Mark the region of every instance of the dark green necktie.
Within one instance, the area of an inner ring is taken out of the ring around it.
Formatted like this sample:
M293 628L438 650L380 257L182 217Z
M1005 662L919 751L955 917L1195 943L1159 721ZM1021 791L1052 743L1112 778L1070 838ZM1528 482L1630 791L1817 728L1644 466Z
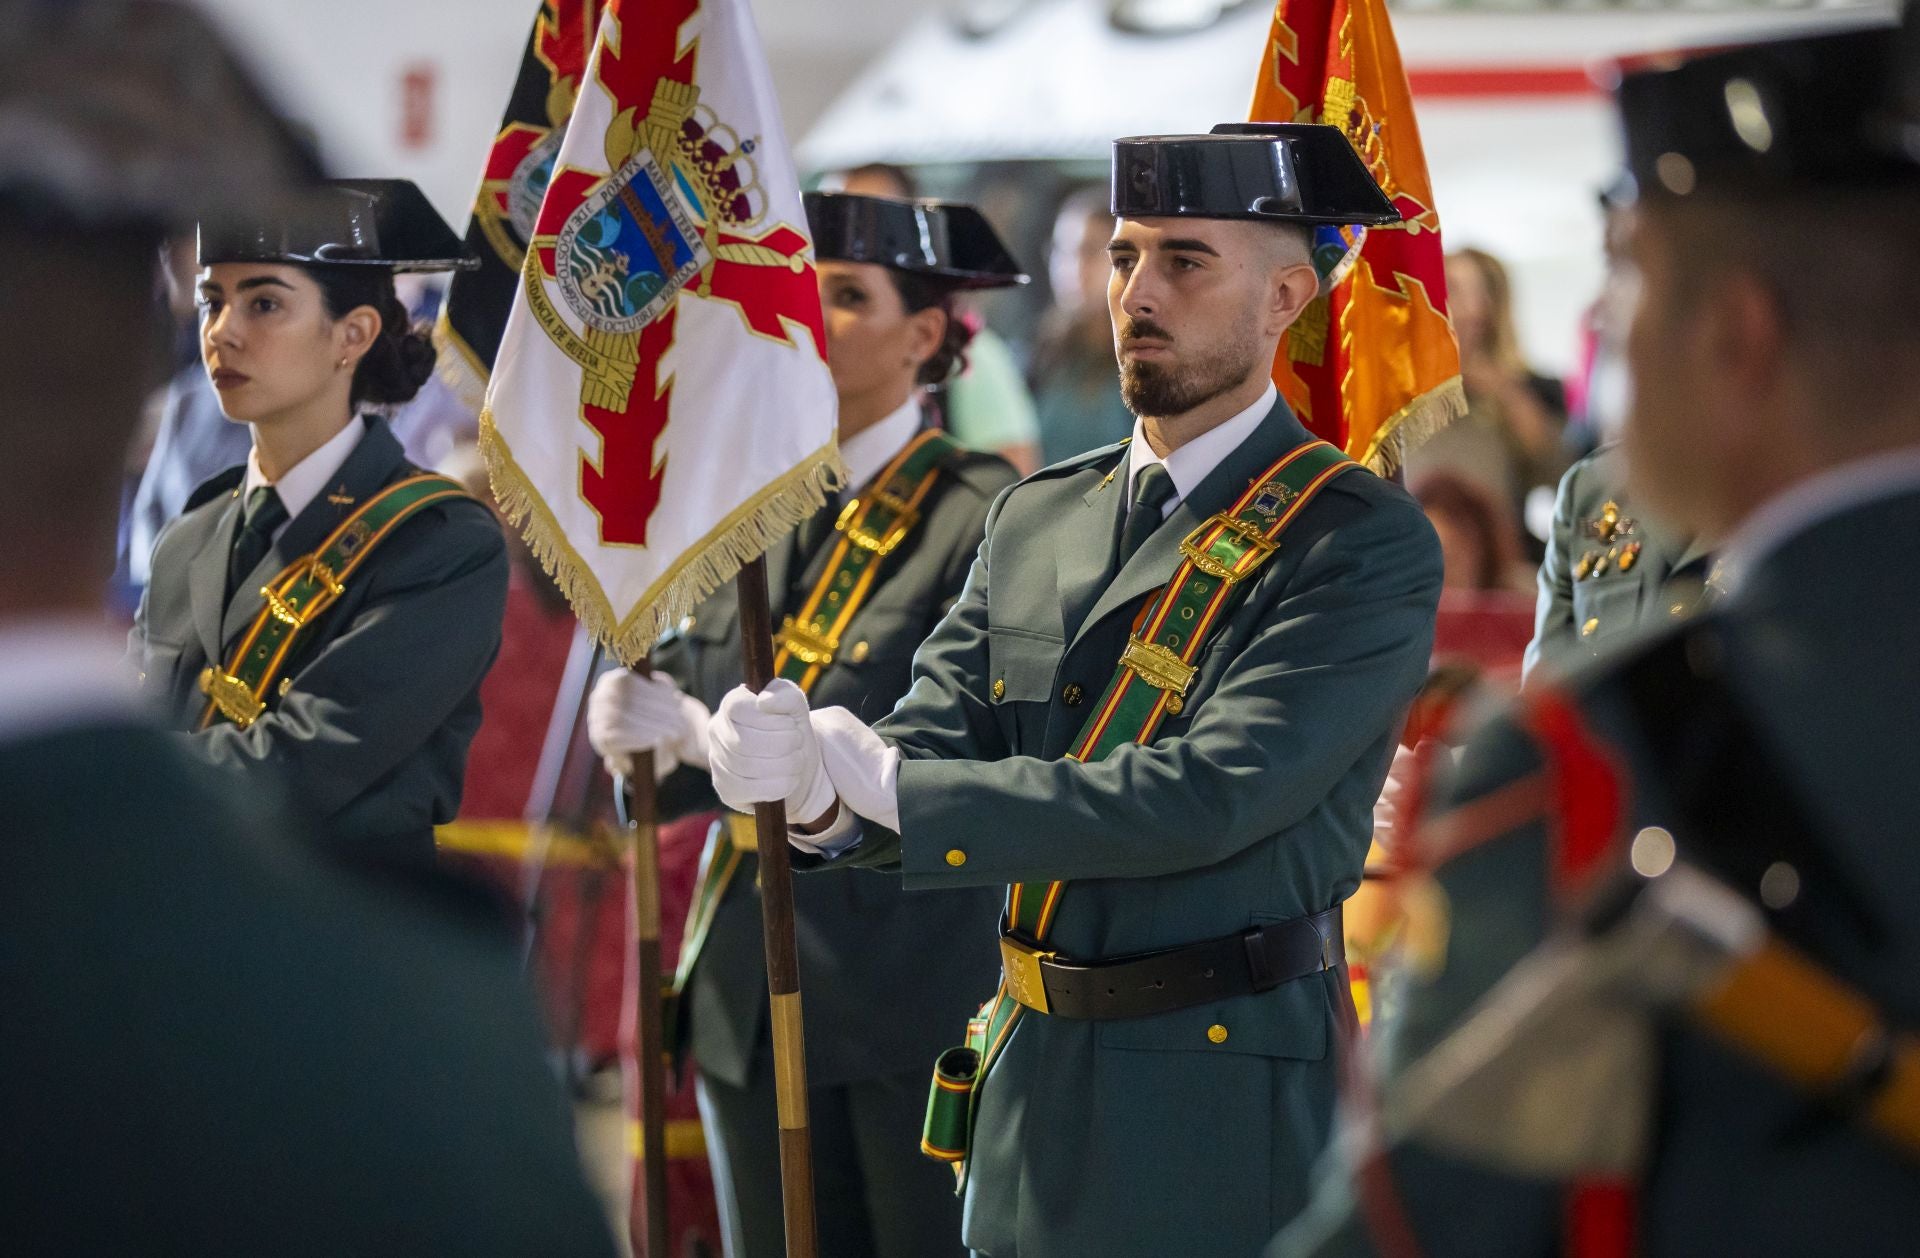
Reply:
M1132 499L1124 525L1117 563L1122 566L1160 526L1164 518L1166 504L1176 496L1177 490L1163 463L1154 463L1146 467L1134 478Z
M229 602L241 584L266 556L271 547L274 531L288 520L288 513L277 492L270 486L259 486L249 496L246 503L242 526L236 533L229 558L227 597Z

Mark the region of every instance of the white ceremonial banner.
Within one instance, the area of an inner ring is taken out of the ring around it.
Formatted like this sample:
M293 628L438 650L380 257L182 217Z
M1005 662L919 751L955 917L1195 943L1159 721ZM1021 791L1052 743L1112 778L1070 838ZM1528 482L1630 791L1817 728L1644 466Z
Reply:
M844 476L835 441L836 399L825 361L821 311L801 193L746 0L610 0L544 197L489 386L480 437L497 498L561 586L586 627L623 661L633 662L704 597L823 504Z

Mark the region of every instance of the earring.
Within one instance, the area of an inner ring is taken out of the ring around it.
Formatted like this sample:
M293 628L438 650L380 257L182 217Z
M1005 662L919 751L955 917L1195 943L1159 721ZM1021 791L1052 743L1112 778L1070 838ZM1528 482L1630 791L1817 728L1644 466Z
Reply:
M346 357L342 357L337 364L337 369L344 370L348 367L348 360Z

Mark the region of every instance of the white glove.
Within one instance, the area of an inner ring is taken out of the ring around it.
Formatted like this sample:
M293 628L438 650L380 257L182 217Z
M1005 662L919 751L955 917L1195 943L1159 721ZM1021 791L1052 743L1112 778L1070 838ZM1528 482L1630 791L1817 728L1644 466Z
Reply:
M588 699L587 725L590 744L602 757L610 776L632 776L634 753L654 751L656 777L663 777L681 763L705 770L708 760L706 728L710 713L702 702L680 691L672 678L662 673L644 675L618 668L602 675L595 684Z
M835 789L827 773L810 723L806 697L793 682L777 678L758 696L742 686L727 693L708 724L709 768L717 796L729 806L747 812L757 803L778 800L786 802L790 826L810 825L836 806Z
M897 833L900 826L897 796L899 753L849 710L835 706L812 712L811 723L829 776L841 801L854 813Z

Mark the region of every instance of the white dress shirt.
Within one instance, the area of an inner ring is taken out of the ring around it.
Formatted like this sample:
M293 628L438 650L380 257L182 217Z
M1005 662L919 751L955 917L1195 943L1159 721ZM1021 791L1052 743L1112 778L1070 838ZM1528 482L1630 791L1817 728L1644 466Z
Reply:
M137 682L127 667L125 635L112 632L101 616L27 617L0 622L0 743L108 721L124 722L140 718Z
M1832 517L1879 500L1920 489L1920 447L1911 447L1854 460L1808 477L1765 502L1742 522L1722 549L1713 581L1729 594L1734 593L1759 565L1787 542Z
M924 423L917 392L900 407L878 422L841 441L840 450L848 472L848 488L856 492L881 472L919 432Z
M1156 464L1165 466L1176 492L1163 507L1163 520L1202 483L1206 477L1253 433L1273 407L1278 396L1276 387L1270 383L1259 400L1250 407L1172 451L1164 458L1156 454L1146 440L1143 420L1136 418L1128 454L1128 504L1133 501L1134 481L1146 467Z
M249 453L246 472L241 492L244 503L257 487L272 485L286 510L288 522L300 515L304 509L323 493L367 432L365 421L355 416L341 431L288 470L276 481L270 481L261 469L256 448ZM283 523L274 535L287 526Z
M1256 403L1161 458L1146 441L1143 421L1137 418L1128 454L1127 501L1131 504L1134 479L1145 468L1156 463L1164 465L1176 491L1164 506L1163 520L1257 429L1277 401L1277 389L1270 383ZM795 835L796 846L829 857L840 855L860 841L858 817L842 805L829 828L814 836ZM835 773L862 773L872 790L871 796L864 785L860 796L896 800L900 754L891 746L872 764L849 765L841 761L828 766ZM897 802L888 816L875 816L870 819L897 832L899 825Z

